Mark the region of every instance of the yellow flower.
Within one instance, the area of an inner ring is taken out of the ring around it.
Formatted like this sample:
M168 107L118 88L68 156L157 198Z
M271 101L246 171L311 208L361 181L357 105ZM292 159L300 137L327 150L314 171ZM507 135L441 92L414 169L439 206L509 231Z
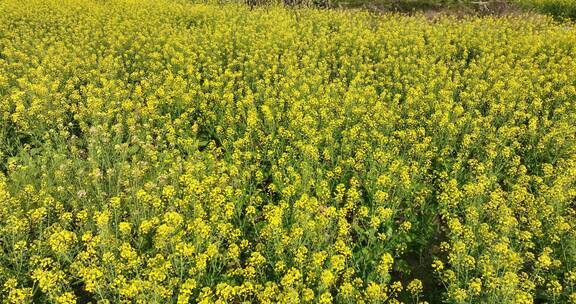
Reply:
M324 292L324 293L320 295L320 297L318 301L318 303L323 304L331 304L333 300L332 295L328 292Z
M110 201L110 207L116 209L118 209L119 208L121 204L121 200L120 197L115 196L115 197L110 198L109 203Z
M53 251L61 254L65 254L76 241L76 236L74 232L69 231L65 230L60 231L56 232L50 236L49 243Z
M432 267L435 272L439 272L443 270L444 269L444 265L442 261L438 260L436 260L432 263Z
M76 302L76 296L71 292L66 292L57 297L55 302L59 304L75 304Z
M408 284L406 288L411 294L415 296L423 292L423 286L421 281L417 279L414 279Z
M451 293L451 297L457 302L459 303L467 301L468 295L465 289L458 288Z
M313 301L315 295L313 290L309 288L305 288L303 292L303 300L309 302Z
M475 278L470 282L469 287L470 290L473 295L479 295L482 289L482 283L480 279L479 278Z
M381 302L388 298L388 297L379 284L373 282L369 282L369 283L365 290L366 297L369 302L374 302L376 303Z
M391 269L390 269L393 263L394 263L394 259L390 253L385 253L380 257L380 262L377 267L379 274L384 275L388 275Z
M129 235L131 232L132 227L130 223L126 222L120 222L118 226L120 233L124 235Z
M326 288L331 286L334 282L335 278L334 274L329 270L323 270L320 277L320 280L323 286L327 287Z
M292 268L290 268L282 278L281 280L281 284L282 286L289 287L299 283L302 278L302 274L301 273L298 269Z
M552 249L551 249L548 247L546 247L539 256L538 259L538 265L543 268L546 269L550 267L552 265L553 261L549 255L552 253Z

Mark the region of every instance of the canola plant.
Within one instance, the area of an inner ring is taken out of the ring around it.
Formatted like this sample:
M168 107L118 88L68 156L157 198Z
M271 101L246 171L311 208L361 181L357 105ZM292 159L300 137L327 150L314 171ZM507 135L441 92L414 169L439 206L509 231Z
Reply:
M536 16L473 17L377 15L354 11L250 7L234 4L199 4L176 0L3 0L0 9L0 303L576 303L576 30L571 25Z

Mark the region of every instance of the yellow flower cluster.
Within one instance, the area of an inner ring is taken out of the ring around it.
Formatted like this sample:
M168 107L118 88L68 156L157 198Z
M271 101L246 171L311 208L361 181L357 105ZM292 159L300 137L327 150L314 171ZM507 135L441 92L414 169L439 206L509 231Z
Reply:
M0 302L7 303L571 303L576 299L576 29L544 17L436 17L368 14L361 12L202 4L176 0L3 0L0 9Z

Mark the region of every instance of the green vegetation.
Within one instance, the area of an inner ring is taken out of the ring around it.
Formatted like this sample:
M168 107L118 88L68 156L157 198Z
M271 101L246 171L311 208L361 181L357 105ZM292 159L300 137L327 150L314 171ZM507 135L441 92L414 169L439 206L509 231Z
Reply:
M521 5L527 8L531 8L553 16L559 19L567 19L576 20L576 1L572 0L518 0Z
M251 5L264 4L285 4L289 6L320 7L343 8L361 8L379 12L386 11L410 13L419 12L446 13L460 15L474 14L491 15L502 15L512 13L518 14L523 11L530 11L548 14L559 20L576 20L576 1L570 0L247 0L241 1Z

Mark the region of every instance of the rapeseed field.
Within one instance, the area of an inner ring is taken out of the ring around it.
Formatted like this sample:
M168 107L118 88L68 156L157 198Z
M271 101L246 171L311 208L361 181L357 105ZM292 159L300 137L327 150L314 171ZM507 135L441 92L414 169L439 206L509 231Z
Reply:
M199 4L176 0L3 0L0 5L0 303L570 303L576 303L576 28L541 16L462 17L386 14L376 15L358 11L252 7L236 4Z

